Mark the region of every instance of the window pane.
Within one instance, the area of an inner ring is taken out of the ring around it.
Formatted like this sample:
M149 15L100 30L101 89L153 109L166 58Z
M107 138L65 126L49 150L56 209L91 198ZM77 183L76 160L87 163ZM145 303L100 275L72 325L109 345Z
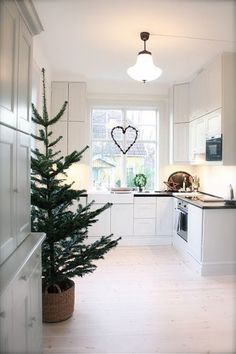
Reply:
M152 143L137 143L128 151L127 156L127 186L132 188L134 185L133 180L136 174L141 173L145 174L147 178L147 184L145 189L154 189L155 181L154 182L155 177L156 157L156 144Z
M156 126L156 111L154 110L139 110L141 111L133 110L128 110L126 115L128 123L132 125L151 125Z
M98 189L104 189L112 187L121 186L121 155L119 150L117 146L112 142L94 142L92 148L92 175L93 185Z

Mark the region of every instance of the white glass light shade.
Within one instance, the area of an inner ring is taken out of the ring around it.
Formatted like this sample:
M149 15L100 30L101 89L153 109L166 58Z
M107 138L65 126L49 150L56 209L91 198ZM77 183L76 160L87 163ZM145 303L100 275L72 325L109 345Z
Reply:
M156 66L155 66L153 62L151 53L150 52L142 53L142 52L138 54L136 64L128 69L127 72L130 77L135 80L140 81L146 82L147 81L151 81L156 79L161 76L162 72L162 70Z

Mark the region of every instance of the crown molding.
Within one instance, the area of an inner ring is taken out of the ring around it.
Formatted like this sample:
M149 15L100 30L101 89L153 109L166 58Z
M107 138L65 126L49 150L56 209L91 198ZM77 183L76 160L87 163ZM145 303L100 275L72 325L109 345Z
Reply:
M17 6L22 15L26 22L28 26L30 31L31 31L32 35L36 35L43 31L44 30L42 24L35 8L33 4L32 0L15 0Z

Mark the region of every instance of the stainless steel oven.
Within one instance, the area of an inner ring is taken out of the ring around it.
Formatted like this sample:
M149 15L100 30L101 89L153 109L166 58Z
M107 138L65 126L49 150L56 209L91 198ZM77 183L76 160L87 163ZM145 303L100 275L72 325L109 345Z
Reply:
M177 205L177 210L176 208L177 216L177 233L184 241L188 242L188 203L187 203L184 201L182 201L178 200Z

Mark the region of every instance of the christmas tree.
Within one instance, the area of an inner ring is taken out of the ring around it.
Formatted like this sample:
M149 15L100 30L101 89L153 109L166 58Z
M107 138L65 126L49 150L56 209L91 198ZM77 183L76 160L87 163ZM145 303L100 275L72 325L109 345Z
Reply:
M50 119L48 114L46 97L45 82L45 70L42 68L43 96L43 112L41 116L36 108L32 103L32 121L39 127L37 135L32 134L32 136L43 144L43 152L38 148L32 149L31 167L32 171L31 177L32 231L37 232L43 232L47 235L42 247L42 266L43 288L50 292L56 292L56 288L60 287L62 291L67 289L70 285L70 278L77 276L81 277L86 274L93 272L96 268L94 261L103 258L106 253L118 244L119 239L112 240L112 234L107 236L102 236L96 241L90 244L86 244L85 241L88 237L88 228L97 221L97 216L112 205L108 203L94 211L91 211L91 203L83 207L80 203L75 213L70 210L70 206L76 201L79 203L80 196L87 191L73 189L73 183L69 184L66 183L66 171L74 164L79 162L88 146L79 152L75 151L65 157L61 156L61 152L54 150L55 146L62 139L62 135L54 139L51 127L61 118L67 107L66 101L57 115Z

